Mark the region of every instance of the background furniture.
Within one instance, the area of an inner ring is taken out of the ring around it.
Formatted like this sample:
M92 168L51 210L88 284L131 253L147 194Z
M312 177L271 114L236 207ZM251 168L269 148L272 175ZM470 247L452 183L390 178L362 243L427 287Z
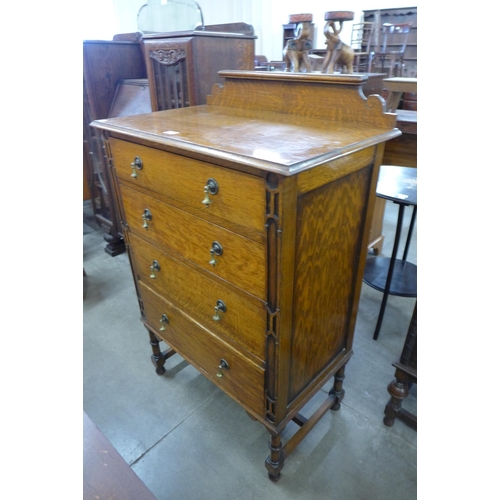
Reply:
M357 75L323 75L249 71L223 71L224 86L215 85L206 105L92 123L105 134L112 159L112 172L119 190L120 204L143 319L153 350L152 360L158 374L165 373L164 362L177 351L270 431L270 454L265 464L270 478L277 481L286 458L329 409L339 409L343 394L344 367L350 359L369 231L383 142L397 135L394 115L385 114L378 98L369 99L369 106L359 93L366 77ZM327 397L309 419L300 414L302 407L334 376L334 384ZM300 428L284 445L281 434L292 419ZM130 163L139 157L142 168L132 177ZM170 347L163 352L158 345L162 340Z
M388 23L384 23L381 32L382 39L378 48L370 54L369 63L369 71L372 71L372 68L378 68L379 72L384 72L386 67L386 61L388 68L387 70L389 78L396 76L404 76L404 62L406 47L411 27L411 23L392 24Z
M411 27L405 51L403 74L396 76L413 77L417 77L417 7L407 7L403 8L376 9L368 10L363 10L363 21L375 23L372 45L374 50L378 50L383 40L382 30L385 23L394 24L407 23L411 23ZM390 49L390 41L387 45Z
M154 496L88 416L84 411L83 413L83 500L109 499L132 500L157 500Z
M149 87L149 81L145 78L142 79L126 79L122 80L118 83L108 117L128 116L138 114L152 112Z
M400 356L392 365L396 368L395 379L388 386L388 391L391 397L385 408L385 416L383 421L386 426L392 426L396 417L413 429L417 430L417 417L402 407L403 402L407 397L412 384L417 384L417 304L415 304L414 310L409 328L408 329L403 349Z
M350 46L355 51L354 68L354 72L359 72L368 73L370 56L373 36L375 24L372 22L353 23L352 29Z
M283 34L282 39L283 47L284 49L288 41L293 39L297 36L295 32L299 22L291 22L282 25L283 29ZM312 43L313 48L315 44L315 26L313 22L310 22L309 27L310 25L310 39Z
M407 261L407 255L417 212L417 182L416 169L408 167L381 165L377 188L377 196L394 202L399 206L399 210L394 244L391 257L376 257L367 260L363 281L371 287L383 292L382 302L373 338L378 338L383 319L388 296L393 295L404 297L417 297L417 266ZM404 214L404 209L408 206L413 206L413 211L402 259L397 258Z
M125 246L113 192L108 174L102 140L89 125L93 120L107 118L110 112L118 86L123 79L140 79L146 77L146 71L139 41L99 41L83 41L83 151L84 165L94 214L97 222L106 232L105 239L107 243L105 250L109 255L114 256L124 252Z
M248 34L204 31L180 32L144 35L142 40L148 78L150 82L152 108L154 111L198 105L206 103L206 96L210 93L214 83L223 83L218 73L222 69L249 70L254 69L254 41L256 37Z
M104 250L113 257L125 251L113 188L105 163L105 155L101 139L89 125L93 120L123 115L128 109L131 113L147 105L152 109L165 109L205 103L213 84L222 81L218 74L220 69L254 69L254 41L253 28L245 23L233 23L229 25L218 25L218 29L232 29L235 33L205 31L210 25L191 32L159 34L150 34L143 41L141 33L116 34L113 41L92 40L83 42L83 146L84 170L96 220L107 232L105 238L107 244ZM149 99L134 92L141 87L143 79L148 79ZM162 57L155 59L149 56L162 53Z
M387 111L397 113L397 127L401 130L402 135L386 142L382 164L387 165L404 165L408 167L417 168L417 109L397 109L400 105L402 96L409 95L415 100L411 107L416 108L417 78L393 78L384 79L382 83L386 97ZM383 220L386 200L382 198L376 198L370 238L369 246L377 256L382 252L384 238L383 231Z

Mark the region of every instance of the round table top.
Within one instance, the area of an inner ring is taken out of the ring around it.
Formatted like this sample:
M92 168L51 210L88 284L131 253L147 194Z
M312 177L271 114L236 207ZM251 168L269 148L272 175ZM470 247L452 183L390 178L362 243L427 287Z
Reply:
M381 165L376 191L377 196L383 198L396 202L403 203L410 205L417 205L417 169L412 167L385 165Z
M354 18L354 14L356 14L352 11L328 11L330 12L325 12L324 20L326 21L330 20L337 21L352 21Z
M289 23L312 22L314 16L310 13L302 13L300 14L293 14L289 15Z

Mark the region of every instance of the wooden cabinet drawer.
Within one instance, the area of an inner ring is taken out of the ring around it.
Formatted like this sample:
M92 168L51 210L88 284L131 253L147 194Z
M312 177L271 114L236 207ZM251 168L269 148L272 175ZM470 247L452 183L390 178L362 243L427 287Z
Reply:
M207 328L214 329L233 340L262 360L265 358L266 315L264 303L255 297L237 290L230 285L211 278L205 273L198 271L161 251L156 247L131 234L129 235L134 271L139 279L161 295L180 306L194 316ZM220 321L214 320L216 304L221 299L226 307L226 312L219 312Z
M244 357L230 346L211 333L141 282L139 282L139 291L143 304L147 324L154 329L155 333L217 385L242 405L255 414L260 416L264 416L264 368ZM228 369L218 370L222 360L227 363ZM167 320L160 321L164 314Z
M131 232L160 248L191 261L197 265L265 301L265 252L264 245L243 237L231 231L201 219L151 197L122 185L121 188L126 220ZM218 242L223 251L220 256L215 255L216 265L210 264L214 242ZM146 221L148 227L144 228L143 216L146 209L151 215L151 220Z
M116 139L110 138L115 169L120 179L159 194L183 204L182 208L210 220L214 217L230 221L239 226L250 228L257 233L264 235L265 212L265 184L262 178L257 177L156 149ZM208 194L212 202L208 207L201 202L205 199L204 189L210 179L215 180L218 186L218 194ZM143 164L141 170L135 169L137 177L131 177L133 172L131 165L137 155Z

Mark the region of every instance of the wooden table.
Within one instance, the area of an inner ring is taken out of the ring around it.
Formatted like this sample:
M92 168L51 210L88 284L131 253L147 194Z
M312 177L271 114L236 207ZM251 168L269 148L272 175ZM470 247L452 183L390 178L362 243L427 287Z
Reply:
M111 444L85 412L83 412L83 500L109 500L113 499L120 500L157 500L154 496Z
M373 339L377 340L385 310L388 295L394 295L404 297L417 297L417 266L406 260L417 210L417 182L416 169L409 167L382 165L377 186L377 197L395 202L399 207L399 211L392 254L390 258L381 256L367 260L364 277L364 282L370 286L384 293ZM399 244L405 207L413 205L413 213L402 259L397 258Z

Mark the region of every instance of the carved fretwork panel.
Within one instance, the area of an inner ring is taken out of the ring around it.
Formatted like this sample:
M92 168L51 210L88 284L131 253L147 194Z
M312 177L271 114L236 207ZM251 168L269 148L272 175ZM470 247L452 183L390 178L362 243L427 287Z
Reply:
M186 51L183 49L168 49L164 50L155 50L150 52L150 56L153 70L158 110L181 108L190 106L190 100L188 86L188 79L186 59Z
M280 196L279 179L274 173L267 176L266 190L266 222L265 226L267 230L267 259L268 267L267 271L268 285L267 309L266 356L267 361L266 380L266 418L274 424L276 415L276 395L277 391L276 382L277 353L278 337L279 311L277 308L278 296L278 260L277 256L279 252L279 236L281 231L279 225L280 221L279 214Z

